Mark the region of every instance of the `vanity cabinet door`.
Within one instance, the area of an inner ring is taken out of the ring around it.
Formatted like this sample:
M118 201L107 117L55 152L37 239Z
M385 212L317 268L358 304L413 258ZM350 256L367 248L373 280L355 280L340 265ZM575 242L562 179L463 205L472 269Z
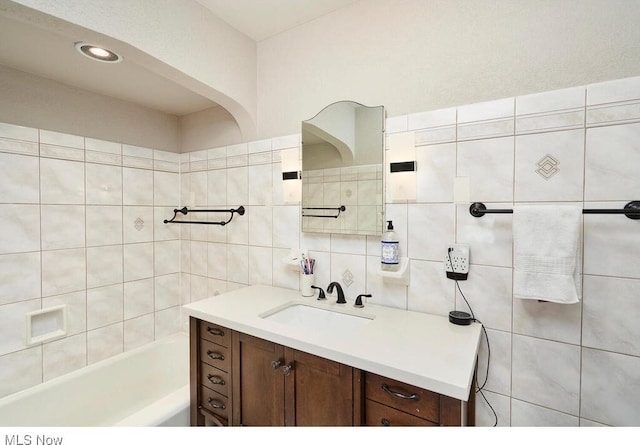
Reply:
M354 409L354 400L360 400L361 372L345 365L242 333L233 332L232 346L233 416L233 425L258 426L349 426L360 423L360 409Z
M290 348L285 348L285 358L286 366L291 368L285 368L285 400L286 424L300 426L351 426L360 422L354 423L354 407L354 385L358 390L359 375L360 371L356 370L349 366Z
M284 361L284 347L275 343L234 331L232 339L233 347L232 379L233 383L233 425L258 426L285 426L284 409L284 375L282 368Z

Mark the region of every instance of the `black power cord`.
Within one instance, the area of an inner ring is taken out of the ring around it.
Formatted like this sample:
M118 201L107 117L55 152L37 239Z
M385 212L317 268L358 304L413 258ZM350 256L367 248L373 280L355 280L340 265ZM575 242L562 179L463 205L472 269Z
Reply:
M477 386L476 393L480 393L483 398L491 410L494 416L495 421L493 427L496 427L498 422L498 418L496 413L494 409L487 399L482 391L486 385L488 380L490 359L490 346L488 336L486 329L484 325L480 320L476 318L472 309L460 287L458 280L454 278L457 288L470 311L472 320L473 322L477 322L481 324L481 328L484 334L486 340L487 346L487 366L484 381L481 386L478 381L478 377L476 372L476 384ZM448 255L450 263L453 265L451 254L452 248L448 248Z

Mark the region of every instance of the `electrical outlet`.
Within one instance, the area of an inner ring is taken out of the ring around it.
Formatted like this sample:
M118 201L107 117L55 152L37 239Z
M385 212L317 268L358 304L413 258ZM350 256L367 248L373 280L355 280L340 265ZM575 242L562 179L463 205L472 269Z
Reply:
M452 244L447 246L447 250L445 254L445 269L447 278L454 280L466 280L469 272L469 246L462 244Z

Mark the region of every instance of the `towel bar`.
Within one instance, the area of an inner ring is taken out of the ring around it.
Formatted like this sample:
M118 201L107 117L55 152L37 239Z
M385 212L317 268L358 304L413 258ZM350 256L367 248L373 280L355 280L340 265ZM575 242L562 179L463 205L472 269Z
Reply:
M583 209L582 214L623 214L628 218L636 220L640 219L640 201L631 201L625 205L623 209ZM470 205L469 211L472 216L477 217L481 217L489 213L497 213L506 214L513 213L513 209L488 209L482 202L476 202Z
M188 209L186 206L181 209L174 209L174 217L170 220L165 219L164 223L198 224L219 225L223 226L227 224L232 220L235 213L239 214L241 216L245 214L245 209L242 205L236 209L230 209L226 210L220 209ZM219 221L215 222L211 221L185 221L175 220L178 213L182 213L183 215L187 215L189 213L195 213L193 212L210 213L229 213L230 215L229 219L225 221Z

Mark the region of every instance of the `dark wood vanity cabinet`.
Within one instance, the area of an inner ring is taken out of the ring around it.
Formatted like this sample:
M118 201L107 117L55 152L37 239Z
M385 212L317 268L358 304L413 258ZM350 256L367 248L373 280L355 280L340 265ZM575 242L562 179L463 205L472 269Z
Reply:
M233 424L252 426L347 426L358 425L361 420L354 415L354 399L359 397L360 379L361 372L342 364L238 332L233 338L233 383L234 403Z
M385 426L448 426L472 425L474 417L474 393L472 388L468 403L367 372L330 360L200 320L190 318L191 349L191 424L195 426L209 425L228 426L236 425L257 426L352 426L356 425Z

